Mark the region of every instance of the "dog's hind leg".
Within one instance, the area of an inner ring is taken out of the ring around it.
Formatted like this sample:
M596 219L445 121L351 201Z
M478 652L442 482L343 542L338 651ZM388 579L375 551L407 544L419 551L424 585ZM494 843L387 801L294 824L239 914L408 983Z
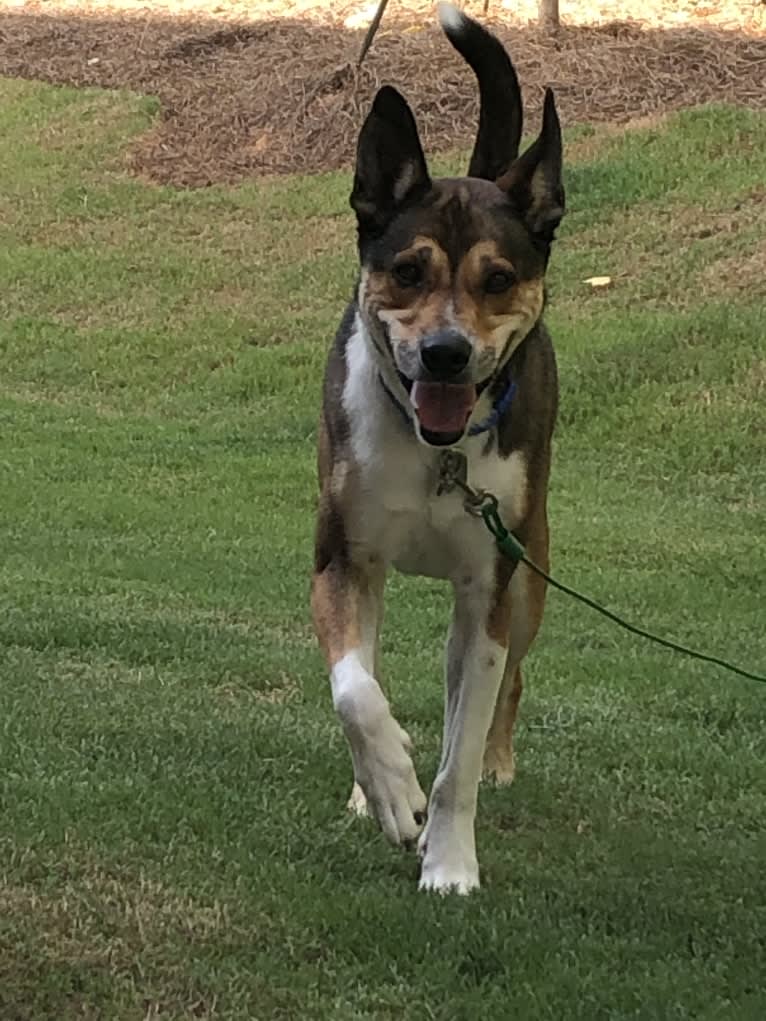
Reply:
M520 665L535 637L542 619L546 589L545 581L521 564L514 573L510 586L511 599L509 649L505 672L500 688L484 752L483 775L500 785L508 785L513 781L515 770L513 743L513 729L522 692L522 677ZM539 527L533 530L527 541L527 553L544 570L548 570L548 529L543 519Z
M515 769L512 734L523 686L520 666L508 662L502 682L484 752L483 773L484 777L499 785L510 785L514 779Z

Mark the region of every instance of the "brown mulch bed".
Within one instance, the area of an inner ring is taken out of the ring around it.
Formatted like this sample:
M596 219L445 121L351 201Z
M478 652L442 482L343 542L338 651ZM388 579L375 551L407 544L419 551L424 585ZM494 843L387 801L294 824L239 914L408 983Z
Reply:
M173 17L156 13L98 10L87 16L71 6L51 14L52 4L37 2L18 9L0 5L0 74L68 84L126 88L160 97L163 113L156 127L136 143L128 156L134 172L158 182L196 186L272 173L310 172L350 165L360 123L374 91L383 81L397 84L412 102L429 153L468 144L476 124L477 98L474 79L435 27L426 24L421 12L391 19L359 71L354 64L365 31L346 28L341 17L270 17L259 20L191 16ZM509 13L487 19L512 52L524 88L529 127L536 125L544 85L554 86L564 122L619 122L713 100L766 108L766 39L761 33L701 27L650 28L634 23L614 22L583 27L563 27L553 36L511 21Z

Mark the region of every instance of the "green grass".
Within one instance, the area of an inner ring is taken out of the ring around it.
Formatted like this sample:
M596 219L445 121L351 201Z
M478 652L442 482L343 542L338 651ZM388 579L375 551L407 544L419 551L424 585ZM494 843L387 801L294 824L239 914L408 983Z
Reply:
M416 895L416 859L388 848L373 828L343 815L351 772L310 628L306 602L315 498L314 431L324 354L355 275L347 173L180 193L130 180L121 171L121 153L156 114L155 104L138 97L0 81L0 507L0 1016L5 1021L91 1019L649 1019L766 1017L766 730L766 689L640 643L555 594L529 665L518 736L519 773L512 790L482 790L478 830L484 889L466 901ZM766 672L764 605L766 558L766 358L763 339L766 116L720 107L684 112L650 129L588 137L589 159L568 170L569 216L552 264L550 316L562 373L562 407L551 499L556 574L651 628ZM394 577L391 584L385 643L386 674L398 714L417 741L417 766L425 786L435 773L441 727L440 654L448 597L443 587ZM606 273L616 281L607 292L594 293L581 281Z

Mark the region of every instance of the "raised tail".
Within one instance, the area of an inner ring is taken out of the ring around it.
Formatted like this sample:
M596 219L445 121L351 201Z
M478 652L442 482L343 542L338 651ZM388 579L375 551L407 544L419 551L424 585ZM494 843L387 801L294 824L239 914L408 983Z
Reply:
M469 176L495 180L503 174L517 157L522 133L523 116L521 90L513 64L500 41L475 21L467 16L451 3L442 1L438 6L438 14L441 25L450 42L472 68L477 78L480 94L480 115L478 132L468 171Z

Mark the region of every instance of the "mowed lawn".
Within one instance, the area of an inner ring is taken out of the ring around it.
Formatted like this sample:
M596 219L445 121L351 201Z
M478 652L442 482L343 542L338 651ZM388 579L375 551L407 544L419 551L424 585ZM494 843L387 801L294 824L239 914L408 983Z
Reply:
M354 280L354 228L348 205L349 173L181 193L127 178L121 158L135 133L151 129L157 104L142 97L0 82L0 960L0 1019L248 1019L761 1019L766 1016L766 688L644 644L554 592L528 671L518 734L518 778L512 789L482 789L477 831L484 889L466 900L416 894L417 858L388 847L375 829L344 814L351 770L310 626L307 602L315 499L314 440L324 354ZM560 358L562 401L551 496L555 574L654 630L766 673L766 116L721 107L689 111L632 132L569 130L568 216L552 261L549 318ZM441 653L450 595L440 584L392 577L384 643L385 676L398 716L416 740L416 763L425 788L435 774L441 730ZM597 293L582 281L610 274L613 286Z

